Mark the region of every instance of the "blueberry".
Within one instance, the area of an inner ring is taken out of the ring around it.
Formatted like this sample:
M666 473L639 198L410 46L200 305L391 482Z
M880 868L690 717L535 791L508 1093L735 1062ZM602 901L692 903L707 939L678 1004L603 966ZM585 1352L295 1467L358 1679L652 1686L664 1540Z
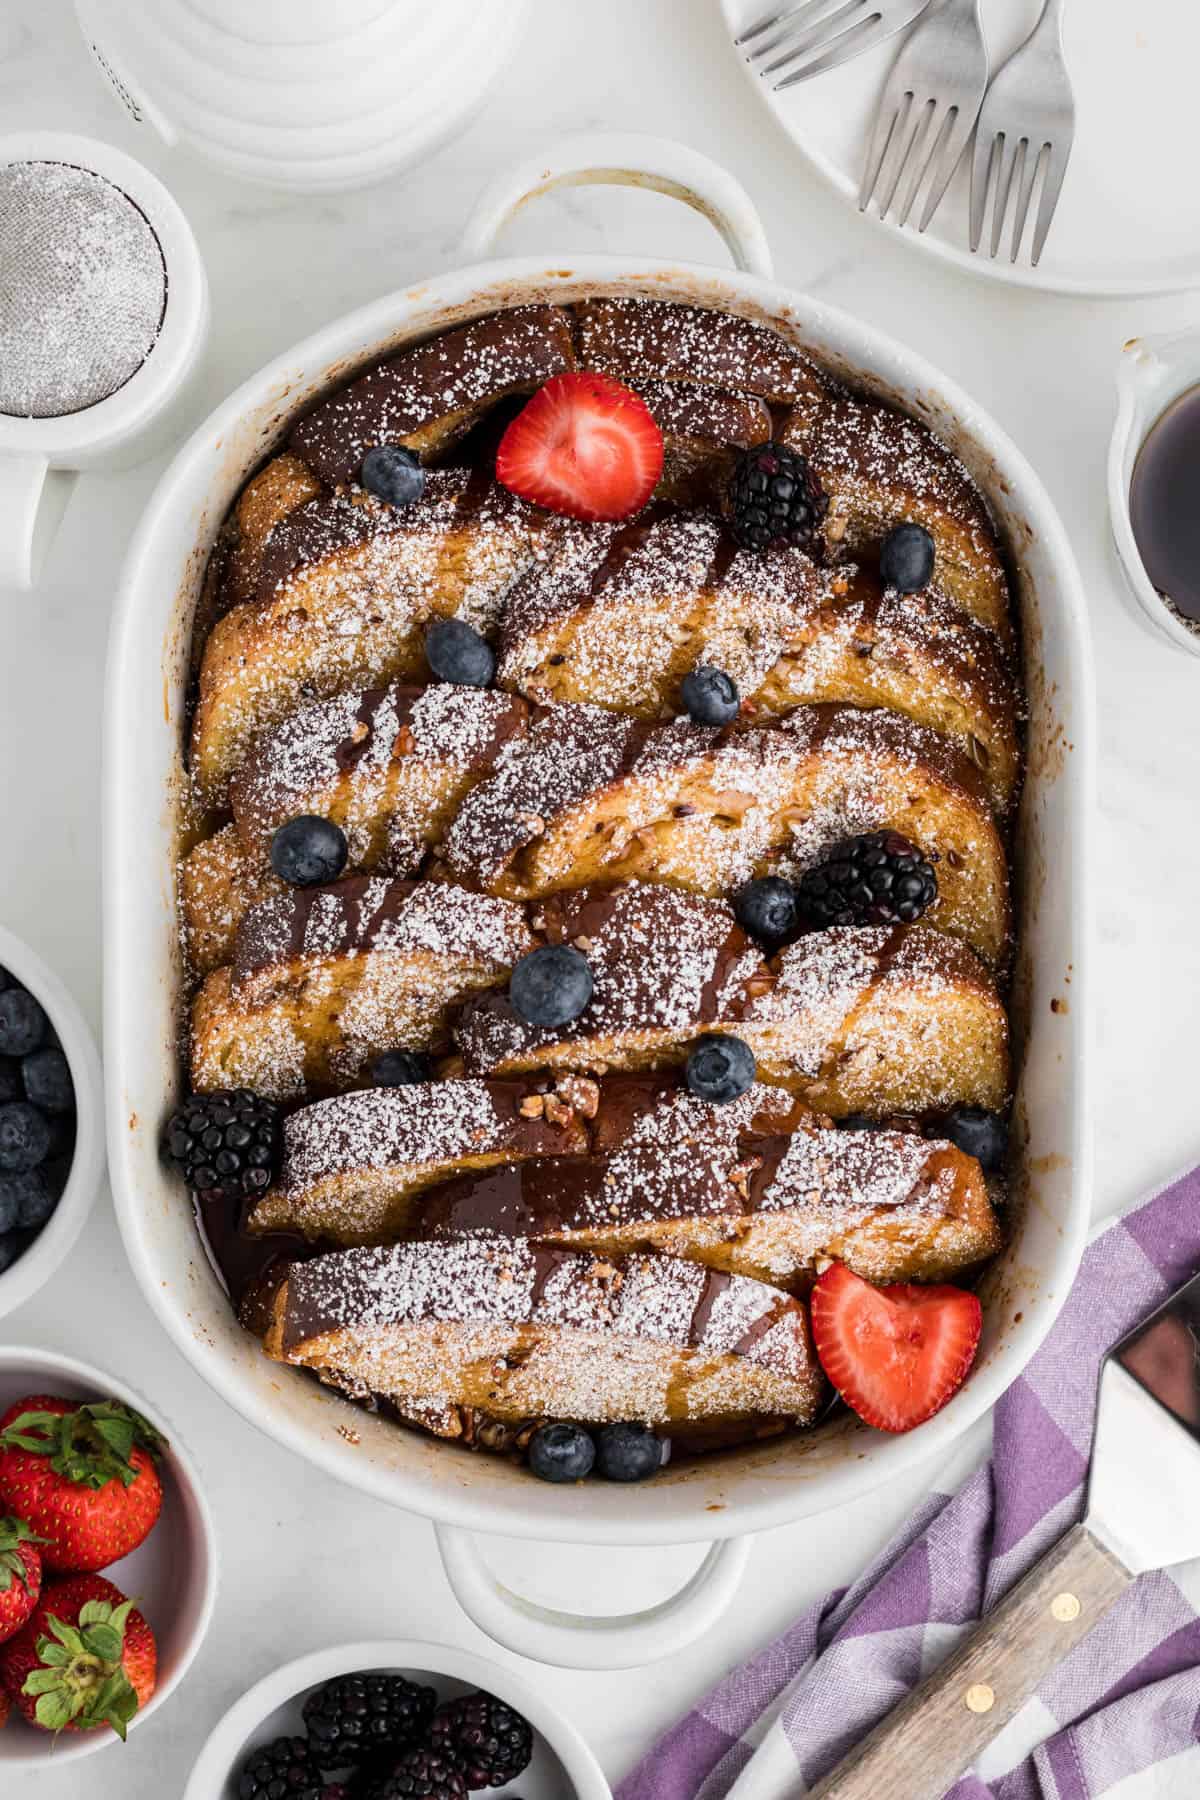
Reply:
M517 1014L528 1023L539 1026L561 1026L577 1018L589 1003L593 990L593 978L586 957L574 947L560 944L540 947L521 958L512 970L509 989L510 1000Z
M417 1053L400 1049L385 1051L373 1061L369 1070L371 1081L378 1087L390 1087L422 1084L431 1080L431 1072L427 1058Z
M700 1038L688 1057L685 1071L686 1083L690 1091L700 1099L715 1104L725 1104L737 1098L751 1087L756 1077L756 1064L754 1056L748 1045L737 1037L722 1035L710 1035Z
M4 1273L20 1256L24 1247L24 1240L20 1234L16 1232L0 1235L0 1274Z
M880 555L880 576L885 585L905 593L917 592L927 586L933 572L935 560L934 540L925 527L912 523L904 523L892 530L883 542Z
M47 1121L38 1109L25 1102L13 1102L0 1107L0 1172L20 1172L32 1169L44 1161L51 1149L51 1133Z
M425 652L431 671L439 681L482 688L488 687L494 679L496 664L495 653L485 639L466 622L456 618L434 620L425 633Z
M845 1131L862 1133L880 1131L883 1127L879 1121L860 1113L850 1113L837 1121L838 1128Z
M6 970L0 967L0 991L7 989L12 983L12 978Z
M21 1073L20 1061L16 1058L0 1056L0 1104L24 1097L24 1089Z
M610 1481L631 1482L645 1480L659 1470L663 1461L663 1444L648 1426L627 1422L615 1422L601 1427L596 1438L596 1472Z
M737 686L727 674L716 668L702 665L689 673L681 683L681 698L684 706L694 723L712 726L726 725L738 715L740 702Z
M555 1422L540 1426L529 1441L528 1460L530 1471L541 1480L557 1483L575 1482L584 1479L592 1470L596 1457L596 1446L590 1434L581 1426L565 1422Z
M46 1014L36 999L24 989L13 986L0 993L0 1054L21 1057L38 1047L48 1035L49 1023Z
M777 876L769 876L750 881L737 892L733 901L735 915L742 928L771 950L801 934L802 922L797 891L793 884Z
M425 472L413 452L399 446L381 445L368 450L361 466L360 477L362 486L377 498L396 508L404 508L420 498L425 486Z
M1007 1162L1008 1128L1006 1121L998 1114L974 1105L958 1105L943 1113L932 1115L923 1123L926 1137L947 1139L966 1154L976 1158L985 1173L997 1173L1003 1170Z
M22 1060L21 1069L25 1093L29 1101L45 1112L64 1114L74 1109L74 1091L68 1062L62 1050L56 1047L47 1047L31 1053Z
M51 1182L44 1166L17 1173L0 1175L0 1233L13 1229L38 1229L46 1223L56 1208L60 1192Z
M346 837L339 827L319 815L305 814L289 820L277 829L271 841L270 860L276 876L289 885L304 887L336 881L346 865L348 850Z

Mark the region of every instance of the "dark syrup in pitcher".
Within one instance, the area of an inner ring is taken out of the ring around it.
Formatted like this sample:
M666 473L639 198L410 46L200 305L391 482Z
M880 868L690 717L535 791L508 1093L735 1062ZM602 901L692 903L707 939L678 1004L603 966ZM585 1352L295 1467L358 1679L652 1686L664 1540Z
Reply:
M1200 384L1179 396L1150 428L1136 460L1130 488L1130 522L1147 578L1184 621L1200 631Z

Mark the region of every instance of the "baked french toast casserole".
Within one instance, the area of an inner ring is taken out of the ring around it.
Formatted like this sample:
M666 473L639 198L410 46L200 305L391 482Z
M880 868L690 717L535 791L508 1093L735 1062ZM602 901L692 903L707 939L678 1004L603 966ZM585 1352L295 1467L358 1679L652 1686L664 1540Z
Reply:
M766 326L720 311L652 300L599 298L500 310L393 355L317 401L237 498L212 559L195 633L188 814L177 879L188 978L187 1093L164 1136L239 1319L265 1351L409 1427L526 1461L543 1480L651 1478L667 1459L809 1426L840 1401L884 1431L921 1424L967 1379L981 1325L975 1281L1003 1242L1010 1069L1006 993L1014 947L1007 850L1021 781L1023 694L1007 570L985 501L962 466L921 422L835 379Z

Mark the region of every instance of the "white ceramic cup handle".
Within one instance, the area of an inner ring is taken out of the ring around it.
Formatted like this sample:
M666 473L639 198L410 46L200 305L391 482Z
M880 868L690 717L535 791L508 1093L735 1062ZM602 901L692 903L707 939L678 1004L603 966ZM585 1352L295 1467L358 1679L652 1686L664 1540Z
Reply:
M739 270L768 280L773 278L773 261L760 217L745 189L730 173L704 154L674 140L641 134L596 133L572 136L499 175L483 193L467 224L461 246L465 261L485 260L503 226L524 203L558 187L591 184L626 185L650 188L683 201L708 218L725 240Z
M434 1528L448 1583L467 1616L494 1641L517 1654L557 1667L606 1672L645 1665L677 1652L716 1625L739 1589L754 1538L731 1538L712 1544L698 1569L675 1595L639 1613L614 1616L587 1616L545 1608L510 1591L487 1568L475 1533L439 1522Z
M42 455L0 455L0 585L28 589L35 584L50 543L60 521L75 477L73 472L52 469Z

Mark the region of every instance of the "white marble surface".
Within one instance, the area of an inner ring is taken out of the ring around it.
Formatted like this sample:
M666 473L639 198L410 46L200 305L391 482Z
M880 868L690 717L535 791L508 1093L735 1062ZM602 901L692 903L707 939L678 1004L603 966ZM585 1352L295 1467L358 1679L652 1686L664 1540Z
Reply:
M6 0L0 102L5 125L68 128L101 136L144 158L167 182L192 218L211 277L215 329L197 417L265 358L344 309L451 262L465 211L492 170L565 130L602 127L657 130L698 144L738 173L762 210L783 279L871 318L946 368L996 414L1041 471L1073 537L1092 607L1099 668L1101 774L1096 859L1099 930L1096 970L1097 1215L1112 1211L1200 1154L1195 1092L1195 995L1200 978L1200 839L1191 827L1200 762L1199 669L1149 637L1126 612L1108 556L1103 478L1116 354L1126 337L1196 319L1200 302L1186 297L1131 303L1065 301L993 288L927 263L864 227L805 172L731 66L715 7L702 0L539 0L523 55L467 133L415 175L367 193L313 200L240 187L160 147L118 112L90 65L64 0ZM61 1279L0 1326L4 1335L91 1356L151 1390L201 1460L222 1533L225 1575L215 1626L185 1689L130 1745L87 1763L89 1792L103 1800L160 1800L177 1793L214 1720L246 1686L287 1657L341 1639L392 1634L445 1638L486 1651L487 1643L455 1610L438 1569L429 1525L340 1489L261 1437L207 1391L152 1320L129 1273L105 1195ZM79 483L39 593L0 593L0 915L54 963L97 1023L100 1003L97 754L106 626L121 556L159 466ZM716 1641L700 1644L651 1673L594 1677L547 1672L537 1676L589 1736L614 1781L678 1711L830 1584L848 1579L941 1471L930 1469L845 1513L759 1540L744 1591ZM660 196L588 189L530 207L510 241L518 248L625 249L715 260L724 255L704 223ZM580 1556L544 1547L497 1545L511 1579L541 1599L622 1611L668 1590L695 1561L695 1552ZM1183 1761L1123 1790L1125 1800L1197 1791ZM37 1800L76 1800L81 1772L65 1768L21 1784Z

